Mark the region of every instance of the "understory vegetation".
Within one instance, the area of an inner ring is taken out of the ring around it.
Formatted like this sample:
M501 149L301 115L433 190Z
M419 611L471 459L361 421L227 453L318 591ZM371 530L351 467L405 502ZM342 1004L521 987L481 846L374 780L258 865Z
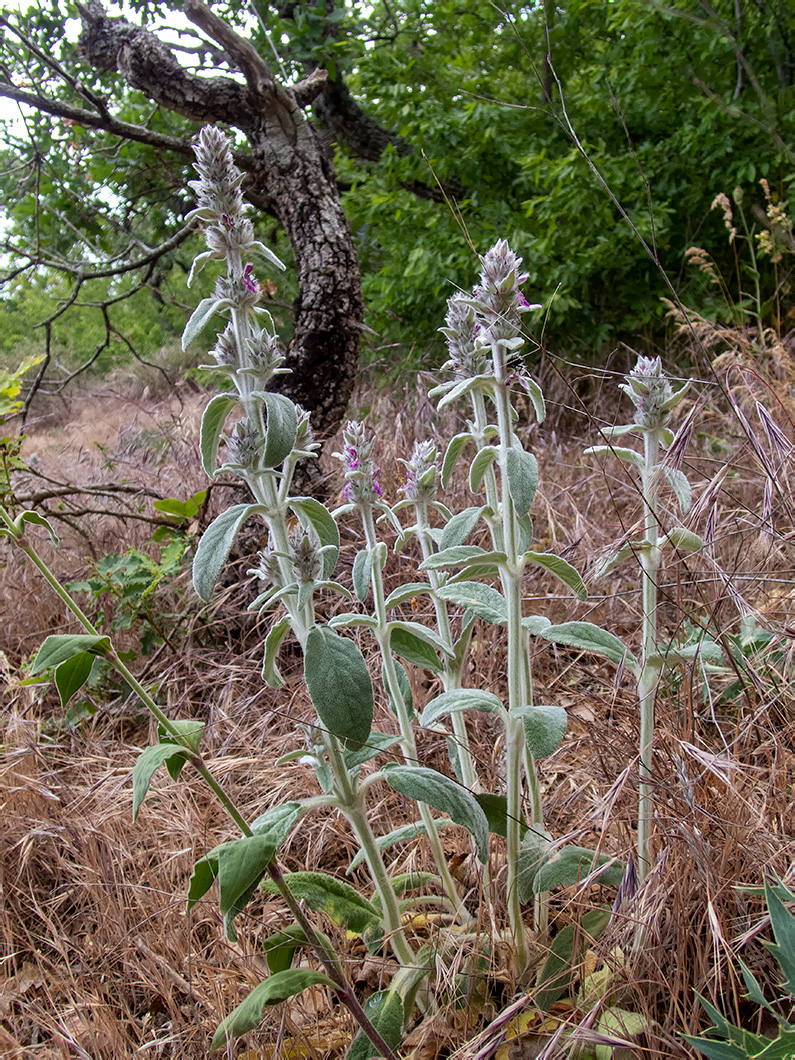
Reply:
M188 322L184 345L228 317L211 353L223 393L131 383L50 411L19 445L3 444L5 670L9 692L2 716L3 896L0 1032L10 1055L207 1056L211 1043L229 1055L475 1057L792 1056L793 931L792 462L793 368L785 336L755 317L723 325L679 318L669 364L628 352L600 371L545 358L531 375L525 365L526 274L504 240L482 257L480 282L450 300L444 331L450 357L445 369L382 386L377 371L362 375L348 422L319 456L312 498L290 486L316 446L302 411L264 388L283 359L251 260L279 261L252 239L223 137L204 130L196 188L211 255L228 268ZM719 203L727 228L735 227L736 199ZM711 370L677 377L686 360Z

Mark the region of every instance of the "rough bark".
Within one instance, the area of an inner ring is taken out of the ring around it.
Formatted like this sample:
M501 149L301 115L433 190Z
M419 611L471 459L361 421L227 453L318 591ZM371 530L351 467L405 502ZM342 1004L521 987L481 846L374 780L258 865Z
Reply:
M253 196L267 203L287 232L297 261L299 294L295 306L295 328L287 362L294 374L280 377L280 389L311 412L316 431L322 435L334 431L345 413L358 365L363 306L359 271L352 236L342 209L332 167L313 127L300 108L322 87L322 78L292 87L281 84L251 44L238 36L199 0L188 0L184 8L189 18L222 47L232 63L245 77L245 85L226 77L200 78L183 69L170 49L152 33L106 13L99 0L92 0L79 8L84 26L79 45L85 60L101 71L118 71L134 87L159 104L197 123L222 123L239 128L249 140Z

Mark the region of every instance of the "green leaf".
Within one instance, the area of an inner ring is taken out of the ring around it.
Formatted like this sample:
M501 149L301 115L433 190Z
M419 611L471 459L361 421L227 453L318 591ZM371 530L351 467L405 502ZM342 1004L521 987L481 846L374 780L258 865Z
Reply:
M394 667L401 696L409 718L414 718L413 701L413 695L409 678L403 665L398 661L394 659ZM383 666L382 668L382 682L387 691L390 708L395 716L399 718L400 714L395 704L387 675Z
M512 447L506 453L507 467L508 489L518 515L522 516L527 514L532 506L538 485L539 473L537 460L531 453L519 448Z
M432 588L426 581L421 583L409 583L399 587L392 592L385 601L385 608L387 611L396 607L403 603L407 602L419 594L431 592Z
M795 1027L781 1027L776 1038L759 1052L755 1053L753 1060L792 1060L795 1055Z
M201 420L200 437L200 452L203 469L211 479L217 474L217 454L220 436L229 413L239 400L237 394L220 394L213 397L205 409Z
M252 514L261 510L257 504L239 504L231 507L219 515L207 529L201 539L193 563L193 581L195 589L200 598L206 602L210 600L216 583L238 533L244 523Z
M441 476L442 488L447 489L453 469L458 459L466 444L472 440L472 434L467 432L462 432L454 436L449 443L442 463Z
M525 376L522 380L522 385L526 389L534 408L538 424L545 420L546 410L545 401L543 393L539 385L533 380Z
M505 795L489 793L475 793L474 797L483 811L487 819L489 831L504 838L507 837L508 816L507 807L507 799ZM528 830L527 823L523 819L520 823L520 832L524 835Z
M420 724L427 727L432 725L440 718L465 709L472 709L487 713L495 712L506 714L502 701L494 694L477 689L455 689L440 694L429 702L424 709L420 718Z
M553 705L535 705L518 708L513 712L515 716L520 718L524 728L526 744L534 759L538 760L549 756L557 749L564 737L567 725L566 711L562 707Z
M697 552L703 549L704 545L703 539L697 534L682 527L674 527L659 541L659 548L673 547L680 551Z
M400 742L401 737L397 735L371 731L365 745L356 751L345 749L343 755L347 769L351 770L365 763L383 751L387 750L396 744Z
M416 839L427 834L427 827L423 821L417 821L403 826L375 839L378 850L385 850L398 843ZM366 859L364 851L360 850L353 858L345 873L349 874ZM434 820L437 831L443 828L451 826L456 823L446 818Z
M575 886L591 874L596 867L612 862L593 882L606 886L619 886L623 877L624 865L609 854L597 854L593 851L576 846L566 846L553 851L548 855L533 879L532 890L533 894L550 890L559 886Z
M262 1020L264 1007L282 1002L314 985L322 985L334 987L333 981L325 974L306 968L284 970L277 973L258 985L239 1006L221 1022L213 1038L211 1048L215 1050L225 1047L227 1043L236 1039L257 1027Z
M319 501L311 497L304 498L291 498L289 504L305 528L311 527L315 532L320 542L321 546L330 549L322 554L322 579L328 579L336 568L339 552L340 540L338 527L331 514Z
M375 1028L390 1048L396 1050L402 1038L404 1019L404 1009L402 997L395 991L378 991L369 997L364 1006L365 1013ZM345 1060L370 1060L381 1055L380 1050L372 1044L362 1029L359 1028L345 1056Z
M477 453L470 466L469 479L469 487L472 492L478 492L486 472L499 454L498 448L494 446L486 446Z
M394 764L387 764L380 771L389 785L410 799L423 802L449 815L452 820L466 828L474 838L479 858L484 864L488 856L488 824L485 814L470 791L447 777L429 768Z
M47 519L42 516L37 512L32 510L25 510L18 515L14 520L14 524L19 534L23 536L26 523L42 526L46 528L53 542L58 542L58 538L53 528Z
M314 626L310 631L305 644L304 674L310 697L323 725L332 733L345 740L354 750L366 743L372 726L373 714L373 692L371 679L364 657L354 642L337 634L331 628Z
M251 831L257 835L267 832L271 833L271 838L275 841L277 850L282 843L303 811L301 803L294 801L289 801L273 807L259 815L251 824Z
M525 904L533 899L533 881L539 869L547 858L552 839L551 833L534 828L528 828L523 835L518 859L517 888L520 903Z
M305 871L284 874L284 879L293 897L306 903L309 908L326 916L336 925L358 934L381 931L381 921L377 910L370 902L348 883L326 873ZM266 881L261 888L268 893L278 893L273 881Z
M645 461L643 455L633 449L617 446L594 446L585 449L583 455L611 455L641 470L645 467Z
M576 569L561 557L553 553L542 553L530 551L523 554L525 561L542 567L554 575L576 595L578 599L583 600L587 599L587 590L582 578Z
M544 616L538 615L531 615L522 619L522 626L531 634L537 636L542 634L544 630L548 629L552 624L549 619Z
M749 1060L748 1051L742 1047L725 1042L717 1042L706 1038L682 1035L682 1039L700 1051L707 1060Z
M419 567L420 570L428 570L449 569L463 565L474 560L479 560L487 554L485 550L477 546L458 545L435 553L422 562Z
M156 770L170 759L179 756L184 760L188 753L185 749L174 743L159 743L146 748L139 754L132 771L133 787L133 821L137 818L140 807L146 796L153 776Z
M289 617L285 616L271 627L265 639L265 648L261 675L263 680L272 688L279 689L284 686L284 681L275 662L280 647L290 628L290 622Z
M209 297L201 300L191 316L184 330L182 337L182 349L186 350L191 343L201 332L218 309L228 304L227 300L220 300L214 297Z
M591 623L579 621L574 621L552 626L541 632L541 636L555 643L604 656L618 666L623 662L635 673L639 673L639 666L637 660L620 639L607 631Z
M401 623L390 623L390 646L393 652L413 665L423 667L437 673L441 673L443 669L433 644L427 637L418 635L415 629L418 625L425 633L425 628L416 623L405 622Z
M297 924L293 924L265 939L263 947L269 971L272 975L290 969L295 952L307 944L306 934L301 926Z
M468 609L478 617L492 624L505 624L507 620L507 605L502 595L493 587L470 581L463 581L441 587L435 593L441 599Z
M31 673L35 674L47 669L54 669L75 656L82 653L103 656L109 653L111 649L110 638L106 636L87 634L75 634L73 635L52 635L47 637L38 652L31 667Z
M84 685L91 673L96 656L88 652L82 652L59 664L55 671L54 678L61 702L64 708L80 688Z
M677 499L681 513L687 513L691 507L692 499L692 491L688 479L681 470L662 465L663 471Z
M264 446L262 460L265 467L273 468L279 466L291 452L295 443L298 422L295 403L283 394L258 391L257 395L262 401L267 411Z
M444 551L448 549L462 544L473 530L484 511L483 506L475 506L458 513L445 525L439 545L440 551Z
M373 560L371 549L363 549L357 552L353 565L352 578L355 594L358 600L363 603L366 599L370 591Z
M775 945L768 942L767 947L776 959L785 977L784 985L791 997L795 998L795 916L789 912L773 886L765 878L764 885L768 911L776 941Z

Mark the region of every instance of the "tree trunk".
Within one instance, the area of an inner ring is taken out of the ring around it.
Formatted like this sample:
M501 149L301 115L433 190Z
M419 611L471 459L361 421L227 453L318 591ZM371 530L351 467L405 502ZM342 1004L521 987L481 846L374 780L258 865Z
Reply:
M150 32L119 18L110 18L97 0L91 0L79 8L84 27L79 43L82 56L97 70L121 72L130 85L161 105L197 123L220 123L239 128L249 140L254 197L267 203L288 234L297 263L299 294L295 304L294 336L286 362L294 374L278 377L279 388L311 413L314 428L321 437L334 432L345 413L358 365L363 307L360 276L351 232L340 203L332 166L313 127L301 111L323 86L320 78L291 87L280 84L251 44L239 37L199 0L186 0L186 15L222 47L233 65L245 75L246 85L225 77L199 78L181 67L171 50Z

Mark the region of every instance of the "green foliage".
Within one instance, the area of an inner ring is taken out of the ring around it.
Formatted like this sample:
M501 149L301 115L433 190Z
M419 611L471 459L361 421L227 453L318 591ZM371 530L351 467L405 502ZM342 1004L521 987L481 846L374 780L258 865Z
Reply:
M685 1040L710 1060L787 1060L795 1054L795 914L788 909L786 903L795 903L795 895L784 884L773 885L766 880L764 884L764 893L775 942L765 944L776 959L783 977L780 987L780 995L773 1004L766 999L758 981L746 964L738 957L738 961L747 989L746 998L769 1013L778 1025L775 1038L753 1032L730 1022L713 1006L702 997L700 1002L714 1025L704 1036L684 1036Z

